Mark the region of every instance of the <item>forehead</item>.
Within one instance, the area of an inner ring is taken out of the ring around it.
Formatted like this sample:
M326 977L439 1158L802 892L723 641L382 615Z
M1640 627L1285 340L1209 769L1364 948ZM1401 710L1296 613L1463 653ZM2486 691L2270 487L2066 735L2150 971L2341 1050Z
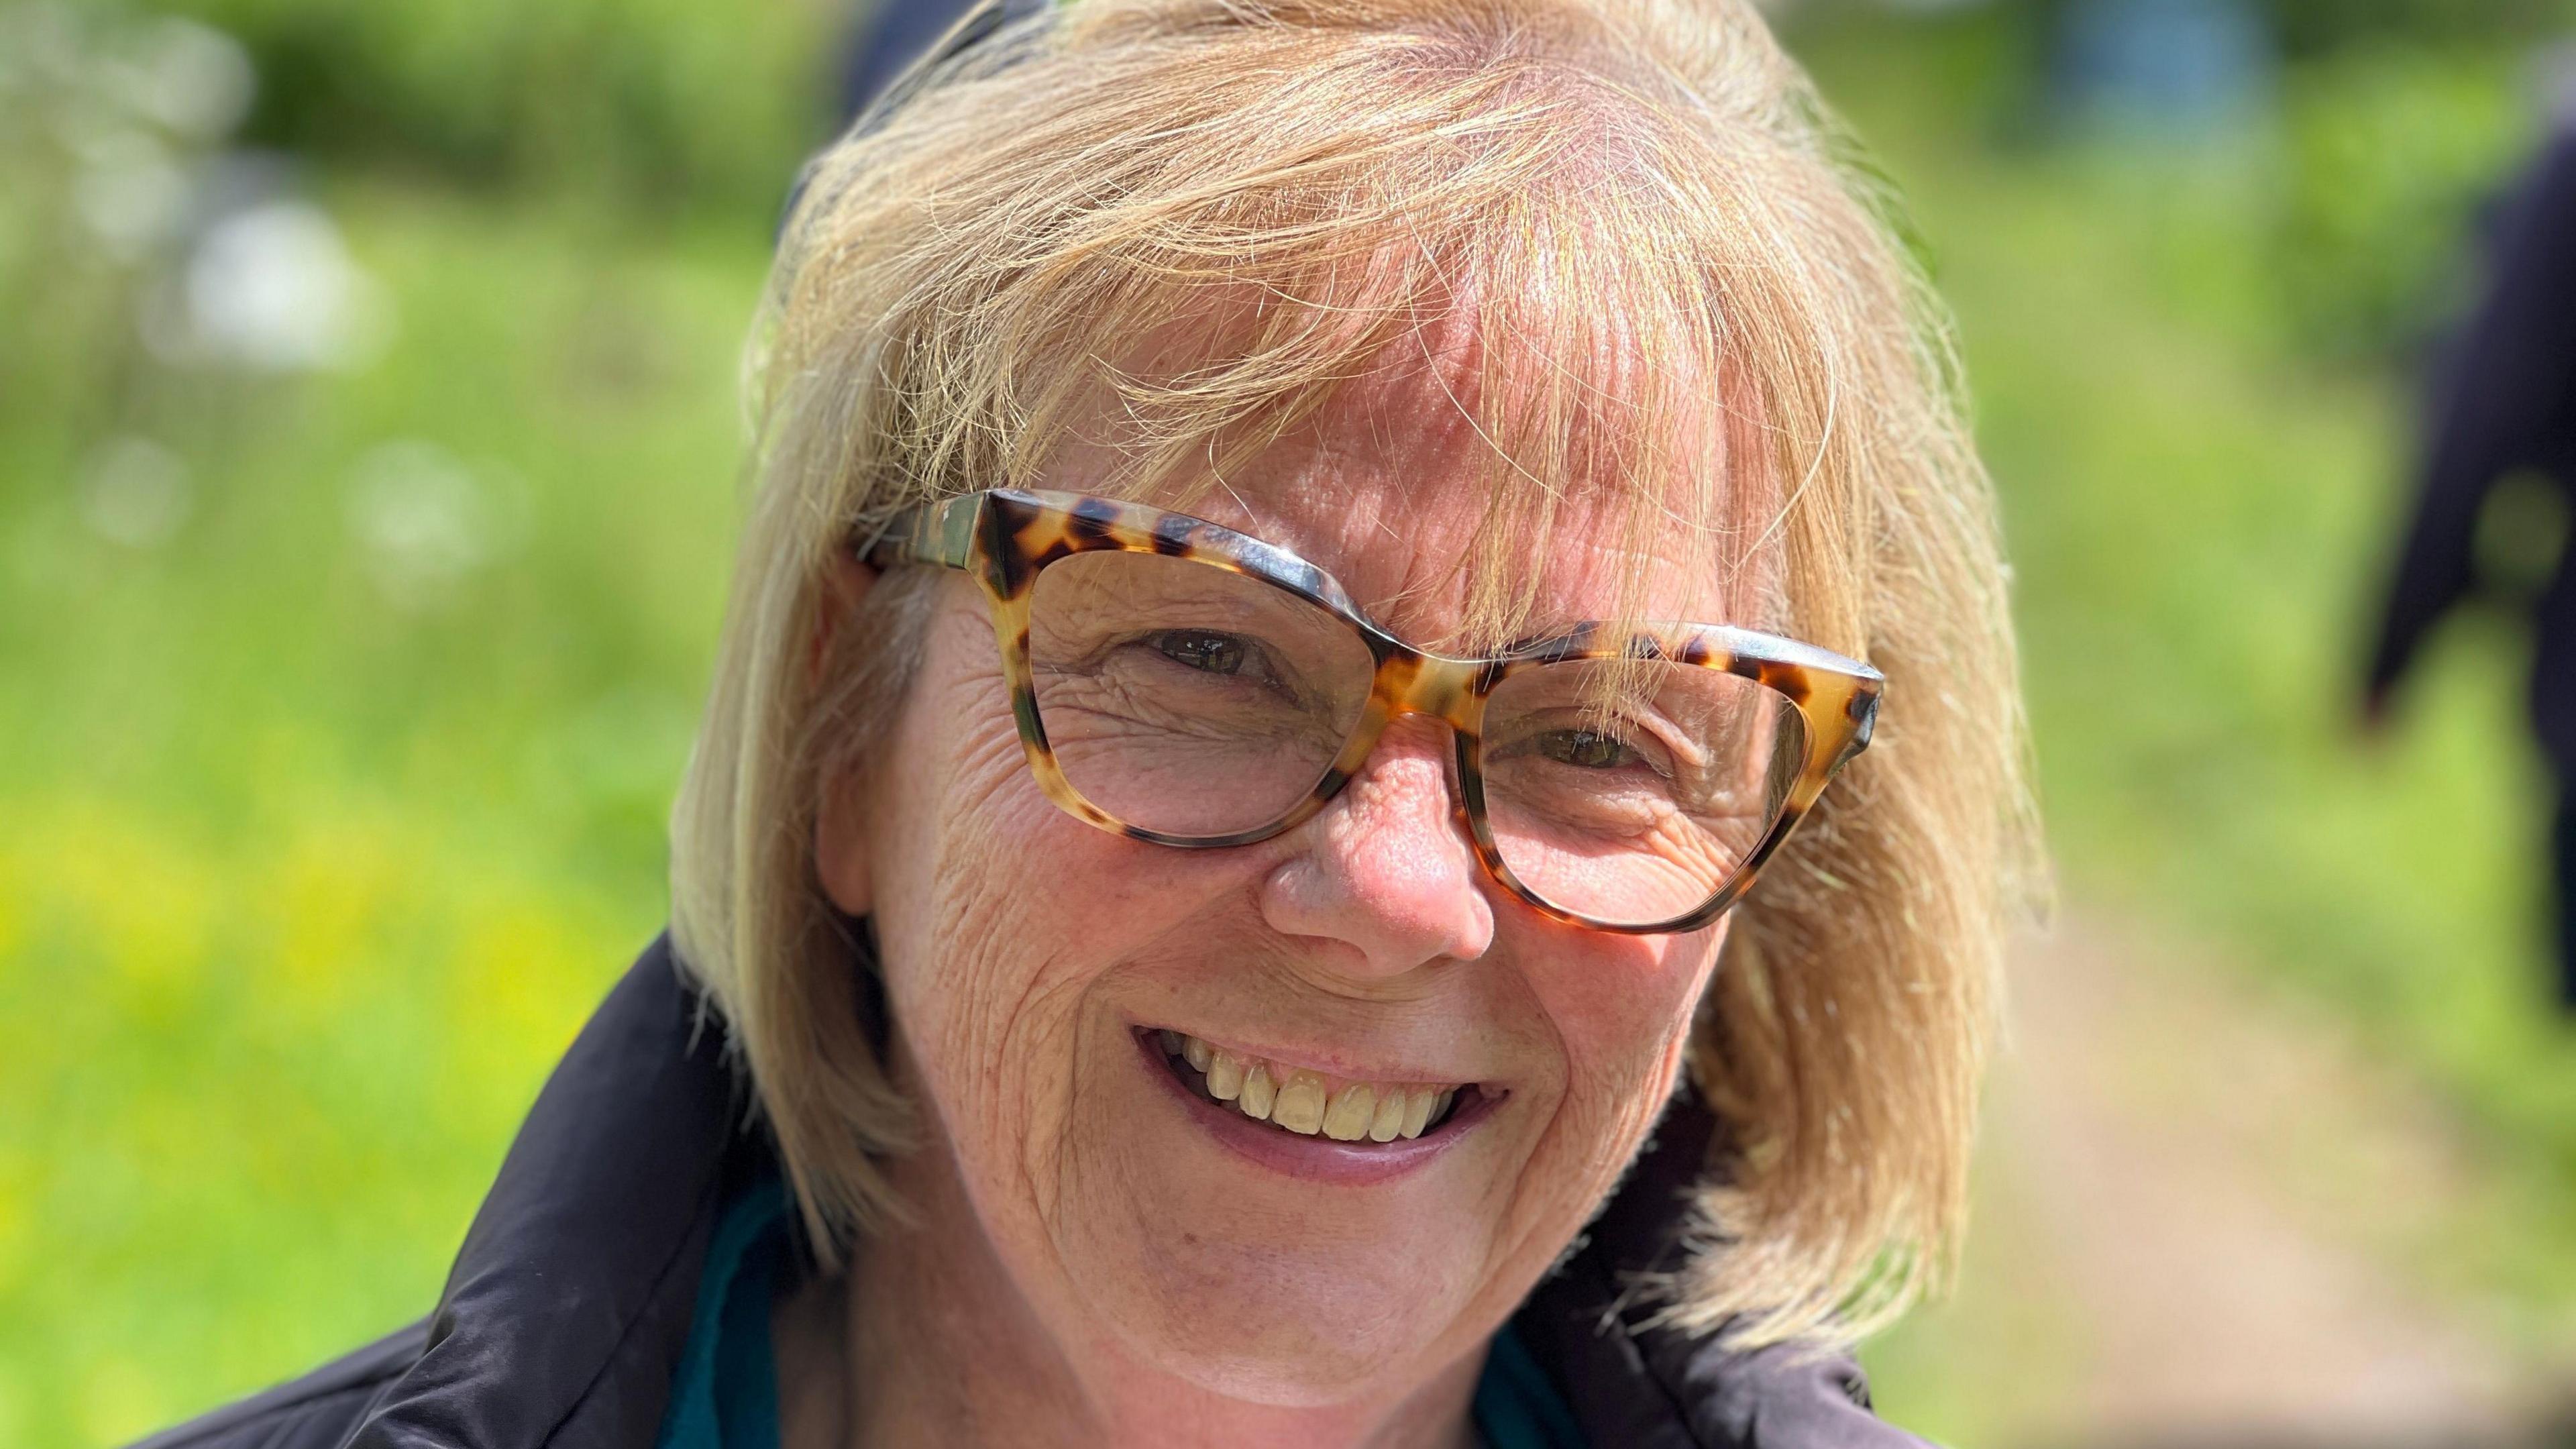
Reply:
M1389 347L1266 446L1222 470L1199 469L1141 484L1130 477L1112 426L1074 430L1094 441L1059 448L1035 486L1135 499L1188 513L1285 547L1333 575L1376 622L1420 648L1449 649L1552 634L1585 620L1661 620L1771 627L1776 548L1759 545L1767 489L1730 455L1713 384L1704 406L1678 419L1644 407L1604 405L1611 392L1595 383L1584 407L1554 406L1546 423L1516 426L1540 405L1500 393L1513 369L1493 367L1471 325L1455 315L1416 335L1420 345ZM1582 435L1559 447L1532 446L1534 434L1547 424ZM1512 604L1509 618L1494 618L1496 598Z

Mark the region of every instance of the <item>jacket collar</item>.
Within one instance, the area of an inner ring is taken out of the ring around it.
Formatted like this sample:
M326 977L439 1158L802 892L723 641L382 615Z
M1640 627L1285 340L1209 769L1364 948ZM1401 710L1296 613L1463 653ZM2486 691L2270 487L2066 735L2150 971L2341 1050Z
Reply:
M351 1449L578 1447L649 1449L656 1440L671 1377L686 1335L708 1239L725 1197L766 1152L751 1132L748 1098L724 1058L722 1027L683 978L666 936L656 940L612 991L544 1086L464 1240L427 1333L425 1350L371 1413Z

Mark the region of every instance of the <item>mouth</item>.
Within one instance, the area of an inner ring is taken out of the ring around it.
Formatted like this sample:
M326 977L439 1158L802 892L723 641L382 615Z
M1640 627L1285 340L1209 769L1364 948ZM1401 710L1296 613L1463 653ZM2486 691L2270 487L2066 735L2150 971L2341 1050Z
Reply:
M1171 1079L1199 1102L1248 1126L1255 1124L1278 1137L1321 1138L1362 1149L1397 1152L1421 1142L1452 1135L1499 1101L1504 1093L1484 1084L1343 1079L1233 1051L1171 1029L1139 1028L1138 1041Z

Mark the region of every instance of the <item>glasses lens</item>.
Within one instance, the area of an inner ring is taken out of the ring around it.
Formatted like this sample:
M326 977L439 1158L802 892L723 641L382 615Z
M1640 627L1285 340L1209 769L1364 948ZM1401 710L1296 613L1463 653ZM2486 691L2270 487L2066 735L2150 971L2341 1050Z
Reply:
M1714 898L1778 821L1807 752L1803 719L1787 698L1749 679L1711 669L1652 660L1571 661L1513 673L1488 697L1480 754L1488 823L1498 853L1521 884L1556 908L1613 925L1651 925L1686 916Z
M1217 565L1151 554L1097 551L1060 558L1038 572L1030 610L1030 660L1039 719L1065 779L1092 804L1128 825L1183 838L1214 838L1266 826L1293 808L1321 780L1361 716L1373 679L1374 658L1355 629L1299 596Z

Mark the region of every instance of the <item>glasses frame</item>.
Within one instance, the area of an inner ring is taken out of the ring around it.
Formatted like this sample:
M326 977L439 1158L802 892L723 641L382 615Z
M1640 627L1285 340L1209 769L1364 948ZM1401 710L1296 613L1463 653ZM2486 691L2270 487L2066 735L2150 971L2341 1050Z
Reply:
M986 596L1021 742L1041 791L1067 814L1105 831L1149 843L1189 849L1241 846L1273 838L1315 816L1356 776L1394 719L1416 713L1446 723L1452 734L1452 808L1486 872L1515 897L1550 918L1587 929L1634 935L1683 933L1707 927L1738 900L1837 773L1870 740L1885 679L1865 664L1799 641L1727 625L1645 624L1618 634L1596 621L1489 658L1456 658L1426 653L1393 636L1364 615L1332 576L1286 549L1205 520L1141 504L1068 493L995 489L913 506L850 546L855 557L879 569L917 563L961 570L976 578ZM1097 551L1145 553L1197 561L1258 580L1321 608L1359 633L1376 663L1370 695L1347 740L1308 796L1265 825L1214 837L1175 836L1126 823L1093 804L1061 771L1040 718L1030 657L1030 613L1037 574L1061 558ZM1698 908L1661 922L1602 921L1557 905L1524 886L1504 859L1488 825L1480 761L1484 704L1495 688L1517 672L1570 660L1643 658L1723 671L1758 683L1786 699L1802 717L1807 754L1768 832Z

